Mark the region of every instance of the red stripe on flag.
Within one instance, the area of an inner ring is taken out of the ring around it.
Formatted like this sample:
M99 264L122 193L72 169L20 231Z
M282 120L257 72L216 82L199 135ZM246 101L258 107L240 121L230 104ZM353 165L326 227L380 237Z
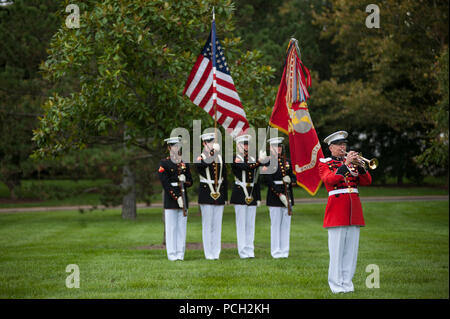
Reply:
M220 92L217 92L217 97L222 100L242 109L242 106L239 100L237 100L230 96L224 94Z
M203 59L203 57L202 55L198 56L198 57L190 74L188 77L188 79L183 92L183 96L186 92L186 91L190 85Z
M218 78L217 79L217 83L218 87L219 85L229 89L233 91L236 91L236 89L233 83L225 81L225 80Z
M227 115L229 117L235 118L240 121L245 122L247 122L247 119L244 117L240 115L230 111L229 110L222 107L218 104L217 107L217 111L223 114L222 115L221 117L225 117L226 119ZM212 110L212 116L214 116L214 110Z
M208 90L201 102L200 102L198 106L202 108L204 108L210 99L213 93L213 90L212 85Z
M196 98L198 94L203 87L205 83L208 79L210 73L212 69L212 64L210 63L209 62L207 66L205 69L204 73L203 73L201 78L193 91L190 97L191 101L194 101Z

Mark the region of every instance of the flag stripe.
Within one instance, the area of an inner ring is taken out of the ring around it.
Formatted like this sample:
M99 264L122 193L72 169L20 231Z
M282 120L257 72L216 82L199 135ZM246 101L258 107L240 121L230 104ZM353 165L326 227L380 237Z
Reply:
M183 94L186 94L192 102L200 107L214 118L215 108L217 111L217 122L225 128L227 132L231 132L232 135L236 136L249 127L247 118L238 94L234 85L234 82L230 74L220 42L216 39L216 58L211 55L211 38L215 38L215 29L213 25L211 34L189 75ZM213 93L213 68L212 57L216 63L216 91L217 95L216 104L214 108Z
M209 65L209 61L208 59L204 59L203 56L202 56L197 59L197 62L193 69L191 73L191 76L194 72L194 74L190 83L189 82L189 87L186 92L186 96L191 97L192 92L193 92L199 83L204 74L206 69Z
M240 105L240 101L239 97L236 91L230 89L224 86L220 85L218 85L217 88L217 92L222 94L223 95L227 96L235 100L239 103L235 103L233 104Z
M192 82L190 87L194 88L189 96L192 102L193 101L194 101L199 93L208 82L210 75L212 78L212 73L211 69L210 64L206 63L205 65L202 63L197 73Z
M231 134L232 136L236 136L239 132L240 130L244 128L245 124L246 123L242 121L238 121L238 122L235 127L235 128Z
M213 90L212 86L210 87L209 88L207 93L206 93L204 97L198 105L199 106L202 108L205 108L208 103L210 103L210 99L212 104L212 100Z
M219 71L216 75L218 79L222 80L226 83L230 83L234 85L234 82L231 76L225 73Z
M213 82L212 70L208 75L205 71L203 78L202 76L202 80L194 91L192 97L191 95L191 100L194 96L196 97L192 100L194 104L199 105L200 103L203 99L210 88L212 88L212 80ZM204 83L202 86L202 82L205 77L205 79ZM202 88L199 90L197 89Z
M212 88L211 91L210 97L207 103L206 103L204 107L200 106L201 107L208 113L209 113L212 108L213 104L212 92Z
M219 98L229 104L234 106L239 109L242 110L243 114L244 117L245 115L245 113L242 108L240 101L236 100L233 98L229 96L225 95L221 93L218 93L218 98Z
M226 129L227 129L233 120L233 118L228 116L227 116L225 120L222 124L222 126Z
M223 95L218 95L217 100L217 104L224 108L245 118L246 116L246 115L243 109L225 100L226 97L222 96Z
M234 85L234 83L227 82L222 79L217 79L217 84L224 87L229 89L232 90L236 91L236 89Z
M219 105L217 105L217 111L219 111L224 114L231 117L235 118L236 120L240 120L246 122L244 123L248 123L246 119L246 118L236 114L236 113L231 112L228 110L223 108ZM214 116L214 110L211 110L210 112L211 116Z
M183 92L183 94L185 94L189 97L192 92L191 90L188 94L188 90L190 86L196 74L196 72L193 72L199 69L200 65L203 61L203 55L200 59L200 56L199 56L196 61L192 70L189 76Z

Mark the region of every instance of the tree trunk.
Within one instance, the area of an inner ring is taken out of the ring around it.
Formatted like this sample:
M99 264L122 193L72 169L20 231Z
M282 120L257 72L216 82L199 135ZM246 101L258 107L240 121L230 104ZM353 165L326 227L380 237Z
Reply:
M124 195L122 205L122 218L125 219L132 219L132 220L136 219L137 214L136 211L136 196L135 177L133 171L129 165L124 165L123 170L123 176L122 187L128 191L126 195Z
M8 187L10 194L10 199L12 200L16 200L17 198L17 196L15 192L15 185L8 185Z
M399 169L398 167L396 176L397 178L397 186L402 186L403 184L403 171L400 167Z
M16 200L17 198L16 191L15 193L16 187L20 184L13 180L8 180L3 183L7 186L7 187L9 191L10 195L10 199L12 200Z

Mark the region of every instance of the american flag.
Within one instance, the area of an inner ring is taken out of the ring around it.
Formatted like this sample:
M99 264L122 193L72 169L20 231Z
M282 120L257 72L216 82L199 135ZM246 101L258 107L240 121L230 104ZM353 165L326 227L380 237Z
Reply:
M220 41L215 36L215 22L213 21L212 26L212 30L205 45L194 66L188 78L183 94L186 94L192 102L200 107L214 118L215 114L214 102L216 103L217 115L217 122L222 125L231 136L235 137L246 131L249 127L246 115L235 87ZM215 43L211 42L211 38L215 39ZM215 50L215 55L213 61L213 53ZM213 70L215 65L215 77ZM215 89L213 86L215 79Z

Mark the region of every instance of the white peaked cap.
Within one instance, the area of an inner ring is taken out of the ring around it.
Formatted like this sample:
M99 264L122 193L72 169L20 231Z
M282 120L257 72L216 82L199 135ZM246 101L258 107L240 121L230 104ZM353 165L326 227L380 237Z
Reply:
M167 144L173 144L180 143L181 141L181 137L171 137L164 140Z
M281 144L283 142L284 138L282 137L273 137L275 138L271 138L266 141L270 144Z
M348 133L345 131L338 131L336 132L331 134L324 139L324 142L328 144L329 145L331 145L333 142L342 141L346 142L346 137L347 139Z
M251 135L242 135L235 138L236 143L240 143L244 142L248 141L247 142L251 139Z
M204 134L200 136L203 141L207 141L210 140L215 139L215 133L208 133Z

